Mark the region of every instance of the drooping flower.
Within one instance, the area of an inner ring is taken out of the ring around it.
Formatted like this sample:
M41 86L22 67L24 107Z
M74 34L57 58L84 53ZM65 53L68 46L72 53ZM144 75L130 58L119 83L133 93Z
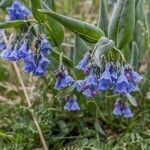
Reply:
M41 76L45 75L45 74L47 70L47 68L50 63L50 62L45 56L41 54L38 56L32 53L31 53L25 58L24 62L25 62L23 69L24 71L28 73L32 73L32 74L37 76Z
M6 49L4 50L3 50L0 56L2 59L7 60L9 61L9 57L12 51L12 49Z
M70 111L75 111L80 110L78 103L75 96L70 96L68 97L67 97L66 101L66 105L64 107L65 110Z
M113 114L116 116L122 115L122 104L120 100L116 100L114 107L114 109L112 113Z
M111 78L113 83L115 83L118 77L118 74L117 67L115 67L114 63L112 63L109 71L110 71Z
M111 113L115 115L115 116L119 116L122 115L126 118L129 118L133 116L133 114L130 109L128 105L124 103L119 99L117 99L115 103L113 112Z
M124 107L122 111L122 115L123 114L125 118L129 118L133 116L133 114L128 106L129 105L124 105Z
M90 56L88 51L84 56L83 58L76 67L76 68L81 70L86 71L86 68L90 59Z
M24 71L28 73L31 73L35 71L36 67L35 56L36 58L35 54L31 53L28 54L28 55L24 60L23 72Z
M9 20L13 20L26 19L30 14L30 12L27 8L17 1L16 1L12 4L13 5L5 10L7 11L9 18Z
M96 86L97 84L97 79L93 71L94 70L91 70L89 76L86 76L88 77L84 80L85 82L86 87L87 86L92 85Z
M136 83L142 80L143 79L142 76L138 74L138 73L133 70L131 72L132 80Z
M13 61L15 61L19 60L18 51L19 50L15 49L13 50L12 50L8 57L8 60Z
M68 74L67 70L63 70L57 74L57 80L55 84L55 89L58 90L64 87L70 86L74 83L74 79L70 76Z
M85 81L83 80L79 80L75 81L74 85L76 89L78 92L82 91L83 87L84 89Z
M45 74L47 70L47 68L50 63L50 62L45 56L41 54L38 59L39 60L35 60L37 61L35 71L34 70L33 75L40 76L46 75Z
M95 86L91 85L88 86L83 89L83 95L84 95L88 97L92 97L96 96L96 91Z
M18 56L20 59L24 58L25 59L28 55L29 48L28 41L24 41L20 48L19 48L18 52Z
M53 48L52 47L46 38L42 38L40 46L41 50L42 53L46 56L51 52L49 51Z
M114 90L115 93L119 93L126 94L131 92L135 90L135 88L134 83L133 85L130 81L130 84L125 74L124 69L123 67L120 74L120 75L115 85Z
M110 69L110 65L107 63L105 66L105 70L104 71L101 75L100 79L98 81L98 89L102 91L103 91L107 90L110 86L112 82L111 75L109 69Z

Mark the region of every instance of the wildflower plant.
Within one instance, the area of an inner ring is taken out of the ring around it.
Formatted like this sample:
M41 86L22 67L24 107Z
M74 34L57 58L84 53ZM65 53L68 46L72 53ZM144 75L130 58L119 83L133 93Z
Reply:
M14 0L11 5L5 9L6 15L6 21L0 24L0 49L1 51L0 58L8 62L13 62L17 63L21 62L23 72L35 76L39 76L39 78L45 78L49 75L52 82L51 92L52 97L57 98L59 97L63 102L64 111L75 112L82 111L89 101L101 101L102 96L105 99L110 96L113 100L113 104L109 113L110 116L126 118L132 118L134 115L134 109L132 110L133 106L138 106L138 95L140 95L140 89L142 85L143 75L139 71L138 59L134 60L140 56L134 56L138 53L134 52L138 46L136 35L136 10L139 0L125 0L109 1L110 5L114 7L111 17L108 17L108 12L106 8L106 4L104 0L101 0L99 13L96 26L83 21L64 16L54 11L48 4L47 0L29 0L30 7L27 7L23 1ZM84 43L85 52L82 56L80 50L79 52L75 46L74 52L70 58L63 46L64 36L64 28L66 28L75 34L76 38L75 45L79 44L76 40L79 39L80 43ZM11 35L7 34L7 28L11 28L16 32ZM5 38L9 38L8 43L6 43ZM148 41L148 35L145 34L145 37ZM47 149L44 142L42 142L43 146ZM145 27L148 32L146 23ZM43 141L43 137L41 137L41 141ZM86 101L82 103L81 101Z
M54 12L43 2L37 1L37 5L35 7L34 0L31 4L31 12L24 6L19 2L15 0L12 6L6 9L7 11L9 20L15 20L28 21L27 19L32 12L34 17L37 21L37 23L43 21L43 24L47 26L46 32L48 32L47 22L51 27L49 20L53 18L61 29L59 33L63 32L62 25L66 27L72 26L69 29L74 31L78 35L83 35L82 38L94 44L85 54L81 60L76 66L76 68L83 71L86 76L82 79L73 79L68 73L68 71L63 61L63 53L61 52L59 59L61 59L61 63L56 73L56 78L55 89L59 90L63 88L73 86L78 92L82 92L84 96L90 97L94 97L98 91L102 92L104 91L111 90L114 94L118 94L118 98L121 94L126 95L136 91L136 84L143 78L136 72L135 72L131 65L129 65L125 59L121 50L128 44L131 38L134 29L135 19L135 12L134 8L135 6L135 2L131 1L127 3L120 0L116 5L112 17L108 26L108 36L105 37L105 33L99 28L92 25L69 18L60 15ZM24 63L23 70L28 73L38 76L44 76L51 61L48 58L48 57L53 49L52 45L58 44L58 41L53 41L57 43L53 43L47 39L50 33L44 34L43 32L36 37L31 39L30 35L32 31L29 31L35 26L31 24L28 31L23 38L23 40L17 40L17 44L13 41L16 41L16 37L12 42L8 48L3 50L1 54L1 58L10 61L16 61L21 59ZM125 16L121 17L120 24L117 24L117 20L119 20L119 11L122 12L117 7L126 7L126 11L121 14L125 14L127 10L131 10L131 16L125 19L132 21L130 26L123 26L122 28L122 23L124 23L124 17ZM84 24L85 26L85 31L80 31ZM118 52L118 59L114 58L117 54ZM39 8L43 5L46 9ZM76 25L80 25L77 30ZM75 92L71 91L70 95ZM119 32L116 28L120 28ZM30 45L33 43L33 46ZM72 100L68 100L68 102Z

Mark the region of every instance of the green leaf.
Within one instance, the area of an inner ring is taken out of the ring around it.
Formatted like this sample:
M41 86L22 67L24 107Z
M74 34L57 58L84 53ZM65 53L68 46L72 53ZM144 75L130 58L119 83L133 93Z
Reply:
M114 48L115 44L114 41L111 40L105 37L101 37L97 44L93 57L96 64L100 67L101 67L101 56L105 53L109 52L110 51Z
M74 86L69 87L65 88L61 90L60 89L57 95L55 97L59 99L60 98L65 98L67 96L74 90Z
M133 65L134 70L138 71L138 69L139 59L138 61L139 51L138 46L136 42L133 42L132 45L132 51L131 55L131 59L130 63L132 67Z
M67 57L68 56L63 55L63 61L66 66L70 68L73 68L74 66L73 62ZM52 50L51 53L51 57L52 57L58 62L60 54L61 53L55 50Z
M32 12L32 13L34 17L38 22L43 24L46 30L45 33L47 36L49 40L54 42L54 45L59 46L60 46L60 45L62 42L64 38L64 31L62 25L55 20L51 18L50 17L43 14L36 10L43 8L44 7L46 7L48 9L50 8L44 3L39 0L32 0L31 4Z
M143 0L137 0L136 2L136 6L135 10L136 14L136 24L134 32L134 42L135 40L137 44L139 49L139 62L142 62L143 61L143 57L147 48L148 44L147 44L149 40L149 35L148 28L147 19L145 11L144 2Z
M87 42L86 42L82 39L80 37L76 36L75 39L74 55L74 61L75 65L79 63L79 62L82 58L84 54L85 54L89 47L89 43L88 45Z
M101 127L98 120L96 119L94 124L96 131L100 133L100 134L105 136L105 133Z
M9 21L1 23L0 24L0 29L4 29L14 27L18 27L22 25L27 23L29 21L25 20L17 20L13 21Z
M56 20L66 27L66 28L70 30L82 38L88 41L88 42L95 43L99 40L100 37L104 35L103 31L99 28L83 21L81 21L68 17L64 16L60 14L56 13L53 11L49 9L44 9L46 10L38 10L44 14L48 15L49 16Z
M99 8L99 14L98 23L98 27L100 27L104 32L107 37L108 32L108 28L109 20L108 16L107 11L104 0L99 0L100 5Z
M134 106L137 106L137 103L135 99L132 95L128 94L126 94L126 96L131 104Z
M114 40L117 45L117 46L119 49L123 49L128 43L131 39L133 34L135 23L135 0L118 0L118 1L114 10L109 24L108 31L108 36L113 40Z

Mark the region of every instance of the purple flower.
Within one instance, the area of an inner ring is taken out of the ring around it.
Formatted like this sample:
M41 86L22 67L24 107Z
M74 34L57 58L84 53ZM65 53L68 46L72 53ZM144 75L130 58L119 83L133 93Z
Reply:
M22 58L26 58L28 55L29 46L27 41L24 41L22 45L21 46L18 51L18 55L20 59Z
M34 72L36 68L36 64L35 59L36 55L32 53L29 53L28 55L24 60L25 63L23 69L25 72L30 73Z
M19 50L15 49L9 54L8 59L11 61L15 61L19 60L18 51Z
M122 104L120 100L116 100L116 102L114 106L115 106L113 112L112 113L116 116L122 115Z
M11 49L4 49L6 50L2 51L1 55L0 55L2 59L7 60L9 60L9 57L12 51Z
M112 66L110 68L110 72L111 78L113 83L116 82L116 81L118 77L118 72L116 66L115 68L113 63Z
M82 91L83 88L85 84L85 81L83 80L78 80L76 81L75 81L74 85L78 92Z
M128 118L133 117L133 114L128 106L129 105L124 105L124 107L122 111L123 114L125 118Z
M107 90L110 86L112 82L111 75L109 69L110 69L110 65L108 64L106 64L105 69L105 70L102 74L99 80L98 81L98 89L103 91Z
M83 90L83 95L87 96L88 97L92 97L96 96L96 91L94 86L92 85L85 87L84 92Z
M89 52L87 52L84 56L83 58L76 67L78 69L85 71L87 67L88 63L90 59Z
M138 73L133 70L131 72L132 80L136 83L142 80L143 79L142 76L138 74Z
M97 81L96 77L93 72L93 70L91 70L89 76L84 80L86 85L87 86L92 85L96 86L97 85Z
M115 93L120 93L125 94L129 93L133 91L135 91L135 87L133 83L128 81L128 80L125 74L124 69L124 67L121 71L121 73L115 85L114 90Z
M78 103L75 96L69 96L68 98L67 96L66 105L64 107L65 110L69 111L73 111L80 110Z
M50 51L52 48L50 44L47 40L48 39L44 38L41 40L40 49L41 47L41 51L46 57L50 52Z
M113 112L112 113L116 116L122 115L126 118L129 118L133 116L133 114L127 104L125 104L119 99L117 100L116 101L116 102L114 106L115 106Z
M68 73L67 70L63 71L57 74L57 80L55 84L55 89L58 90L64 87L70 86L74 83L74 79L70 76L69 77Z
M21 5L22 4L16 1L12 4L13 5L5 10L7 11L9 18L9 20L13 20L26 19L30 14L30 12L25 6Z
M50 62L44 55L40 55L40 58L38 58L35 70L33 73L33 75L41 76L45 75L45 74L47 70L47 68L50 63Z

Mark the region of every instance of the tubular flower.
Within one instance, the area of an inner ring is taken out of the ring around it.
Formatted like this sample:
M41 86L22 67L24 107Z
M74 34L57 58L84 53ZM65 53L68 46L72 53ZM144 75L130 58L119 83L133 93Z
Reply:
M75 96L70 96L68 97L67 97L66 101L66 105L64 107L65 110L70 111L75 111L80 110L78 103Z
M55 89L58 90L64 87L70 86L74 83L74 79L70 76L68 74L67 70L64 70L60 72L56 75L57 79L56 83L55 84Z
M52 47L48 41L44 36L41 41L40 46L41 52L44 54L42 55L48 56L46 55L50 54L50 49L51 51Z
M45 74L47 70L47 68L50 63L50 62L45 56L41 54L38 56L32 53L27 55L29 56L25 58L27 59L24 60L25 64L24 65L23 70L28 73L32 73L32 74L37 76L41 76L45 75Z
M9 20L13 20L26 19L30 14L30 12L25 6L21 5L22 4L16 1L12 4L12 6L7 8L6 10L8 14Z
M124 107L122 111L122 113L126 119L127 118L133 117L133 114L128 106L129 105L124 105Z
M104 71L101 75L100 79L98 81L98 89L102 91L103 91L107 90L110 86L112 82L111 75L109 69L110 69L110 65L108 64L105 65L105 70Z
M84 55L84 57L83 58L76 67L76 68L81 70L86 71L88 63L90 59L90 56L88 52Z
M115 116L122 115L122 104L120 100L116 100L114 107L114 108L113 112L112 112Z
M127 77L126 78L124 71L124 67L121 71L120 75L115 85L114 90L115 93L119 93L126 94L131 92L135 90L134 86L132 85L131 87L131 84L129 84Z
M134 117L133 116L133 114L127 104L125 104L120 100L116 100L116 102L114 106L114 109L112 113L113 114L116 116L118 116L122 115L126 118Z

